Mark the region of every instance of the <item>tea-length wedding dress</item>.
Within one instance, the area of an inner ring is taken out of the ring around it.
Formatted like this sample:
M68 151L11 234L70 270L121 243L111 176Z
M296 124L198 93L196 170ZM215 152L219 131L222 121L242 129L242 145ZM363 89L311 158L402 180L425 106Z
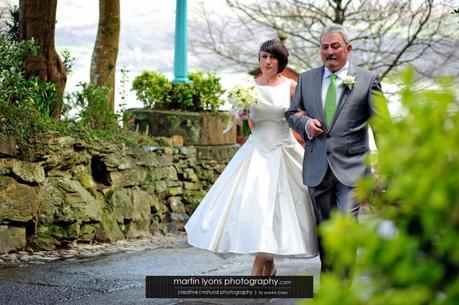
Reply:
M317 255L316 221L307 188L302 184L302 161L304 150L296 141L284 117L284 112L290 107L290 79L276 86L254 85L259 94L259 102L250 110L253 123L252 133L246 142L237 152L208 192L185 226L190 244L196 247L209 250L216 253L269 253L280 256L308 257Z

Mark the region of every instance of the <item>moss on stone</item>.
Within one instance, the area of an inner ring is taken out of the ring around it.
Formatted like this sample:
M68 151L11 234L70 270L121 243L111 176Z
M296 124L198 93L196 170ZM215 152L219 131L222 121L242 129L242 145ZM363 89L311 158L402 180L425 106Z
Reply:
M125 238L119 226L113 213L110 209L104 209L102 214L102 218L100 224L100 228L96 230L96 239L99 241L111 242L119 240Z
M94 238L97 230L98 229L100 228L100 224L82 224L80 229L80 233L78 237L79 240L89 242L93 241Z
M183 196L183 202L184 200L186 210L189 215L191 215L200 203L204 197L206 192L202 191L184 191Z

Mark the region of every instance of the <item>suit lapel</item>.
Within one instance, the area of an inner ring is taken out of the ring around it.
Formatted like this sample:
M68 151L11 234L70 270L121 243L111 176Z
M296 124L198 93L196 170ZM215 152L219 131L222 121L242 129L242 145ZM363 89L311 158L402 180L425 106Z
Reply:
M345 86L344 85L341 91L341 95L339 100L337 106L333 119L331 124L330 129L332 128L337 118L345 103L346 103L351 92L351 91L352 90ZM350 63L347 76L348 75L356 77L356 72L351 63Z
M320 117L318 118L321 122L325 122L324 116L324 112L322 100L322 88L323 78L324 68L322 67L321 69L317 69L316 71L316 75L313 77L314 81L313 88L315 88L315 90L313 90L314 94L313 100L316 107L317 113L318 113Z

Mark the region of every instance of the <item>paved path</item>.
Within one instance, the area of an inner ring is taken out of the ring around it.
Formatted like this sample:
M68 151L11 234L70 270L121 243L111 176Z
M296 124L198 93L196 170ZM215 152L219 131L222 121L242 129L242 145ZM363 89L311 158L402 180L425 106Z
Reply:
M175 237L175 243L169 240L160 247L131 247L125 252L114 253L114 249L96 256L83 253L77 258L68 258L64 260L47 261L46 255L42 255L46 259L39 260L30 259L26 262L0 266L0 305L32 305L53 304L57 305L126 304L295 304L297 300L287 299L145 299L145 276L150 275L249 275L253 257L249 256L233 256L224 259L205 251L186 246L183 236ZM278 275L290 275L301 274L314 275L316 286L319 269L319 258L310 259L285 259L277 261ZM92 247L87 247L88 252Z

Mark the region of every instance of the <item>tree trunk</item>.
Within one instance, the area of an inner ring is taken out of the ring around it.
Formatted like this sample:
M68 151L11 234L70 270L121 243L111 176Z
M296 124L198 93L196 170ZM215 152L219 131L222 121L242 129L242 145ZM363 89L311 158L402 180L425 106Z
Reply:
M106 86L110 88L107 98L113 105L112 109L114 109L114 97L115 81L116 63L118 52L120 28L120 0L99 0L99 18L98 31L92 57L90 73L90 83L100 86Z
M53 101L50 106L50 114L54 120L59 120L62 108L62 99L67 78L65 68L55 49L55 28L56 18L57 0L20 0L19 35L19 40L29 40L33 39L39 47L38 55L34 56L29 56L26 61L25 73L27 77L33 76L37 76L45 82L51 82L57 85L59 95L56 101Z

